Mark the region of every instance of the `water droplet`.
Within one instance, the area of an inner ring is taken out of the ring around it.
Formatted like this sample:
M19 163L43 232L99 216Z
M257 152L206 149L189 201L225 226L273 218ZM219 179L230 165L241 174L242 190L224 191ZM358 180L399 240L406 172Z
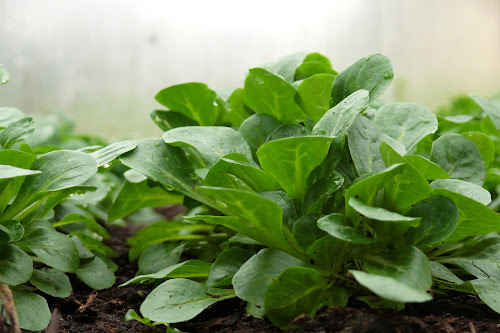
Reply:
M217 205L222 208L227 208L227 204L223 203L222 201L216 200Z
M387 79L391 79L393 75L392 74L390 71L386 71L384 74L384 79L389 80Z
M74 195L75 194L70 194L69 197L73 197Z
M155 145L156 146L160 146L160 142L156 142Z
M365 62L368 62L370 59L370 57L366 57L365 60Z
M168 191L173 191L174 190L173 187L166 185L164 185L165 189Z
M102 166L105 168L109 168L110 166L110 164L108 163L106 163Z
M196 179L199 177L195 174L197 173L191 173L190 176L191 179Z

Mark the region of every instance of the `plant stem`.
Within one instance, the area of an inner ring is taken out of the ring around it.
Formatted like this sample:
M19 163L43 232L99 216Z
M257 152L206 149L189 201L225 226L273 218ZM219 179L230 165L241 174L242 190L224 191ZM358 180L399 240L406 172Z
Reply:
M11 291L7 284L0 283L0 297L5 308L7 317L9 319L14 333L22 333L20 328L17 314L14 303L14 299Z

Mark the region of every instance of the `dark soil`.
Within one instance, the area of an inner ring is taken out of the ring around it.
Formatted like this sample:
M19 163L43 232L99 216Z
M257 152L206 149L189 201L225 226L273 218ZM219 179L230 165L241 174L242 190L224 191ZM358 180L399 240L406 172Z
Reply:
M296 332L332 332L359 333L378 332L382 333L399 332L441 332L445 333L458 332L500 332L500 316L481 303L478 297L455 293L447 296L436 295L432 302L420 304L408 304L403 311L369 309L364 303L355 300L345 308L334 308L322 310L314 318L300 316L293 321L299 328ZM95 292L75 278L71 280L75 291L69 299L47 298L53 313L53 320L45 332L50 333L62 332L81 333L88 332L129 333L152 332L149 328L135 321L125 322L124 317L128 309L134 309L139 313L138 309L142 301L150 290L149 286L135 285L120 288L116 286L134 277L137 266L128 262L126 239L137 230L135 226L127 228L112 226L108 228L113 238L105 242L121 254L115 261L119 266L116 285L112 289ZM218 332L225 333L240 332L245 333L256 332L283 332L276 328L267 320L259 320L246 315L244 303L236 299L218 303L205 311L191 322L175 325L183 332ZM165 332L164 328L159 327L157 332Z

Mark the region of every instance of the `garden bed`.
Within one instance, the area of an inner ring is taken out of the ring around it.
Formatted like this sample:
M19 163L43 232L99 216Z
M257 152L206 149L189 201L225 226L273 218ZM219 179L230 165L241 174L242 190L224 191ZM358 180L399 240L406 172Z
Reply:
M370 309L364 303L352 300L347 308L332 308L321 311L314 317L300 316L294 321L300 328L296 332L500 332L500 314L496 313L480 302L476 296L457 293L453 293L448 296L434 295L434 301L420 304L407 304L405 310L398 312L386 309ZM113 288L95 292L77 279L72 279L74 291L71 297L66 299L48 298L52 311L57 310L56 319L45 332L49 333L60 332L151 332L148 327L135 321L125 322L124 317L127 311L132 308L139 313L139 306L152 288L146 285L133 284L123 288L116 286L133 277L137 269L136 265L129 262L127 258L128 248L125 243L127 238L137 230L133 225L126 228L112 226L108 228L112 236L106 243L121 254L115 261L120 266L116 273L117 283ZM205 311L192 322L175 325L184 332L282 332L268 321L256 319L246 314L244 302L234 299L216 304ZM159 332L165 331L159 327Z

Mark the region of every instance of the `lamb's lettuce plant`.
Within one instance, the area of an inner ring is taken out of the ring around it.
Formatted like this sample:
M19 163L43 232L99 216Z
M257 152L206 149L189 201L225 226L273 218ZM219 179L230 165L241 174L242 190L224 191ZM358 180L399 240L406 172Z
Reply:
M189 204L205 212L192 214L180 222L156 224L132 239L131 260L148 251L175 258L153 268L141 267L144 272L127 283L162 282L148 296L141 307L141 314L152 322L175 323L190 320L212 304L233 297L247 301L247 312L261 319L264 315L281 328L290 328L294 318L302 313L313 315L323 306L345 306L350 298L368 299L364 296L376 294L387 307L402 308L404 303L430 301L433 294L454 290L476 294L495 311L500 312L500 216L488 207L492 196L483 187L487 168L492 162L495 147L487 135L469 131L438 131L443 121L422 105L411 103L392 103L384 105L379 99L394 78L390 60L380 54L373 54L359 60L340 73L334 71L327 57L314 53L292 55L277 62L249 70L243 87L232 92L212 90L202 83L189 83L165 88L155 98L170 110L155 110L150 116L165 132L163 137L138 140L136 148L120 157L121 163L143 176L189 198ZM209 227L219 228L228 240L223 244L214 263L194 259L178 262L187 243ZM473 96L486 113L482 121L496 123L500 118L500 108L497 102ZM488 126L497 136L500 127Z

